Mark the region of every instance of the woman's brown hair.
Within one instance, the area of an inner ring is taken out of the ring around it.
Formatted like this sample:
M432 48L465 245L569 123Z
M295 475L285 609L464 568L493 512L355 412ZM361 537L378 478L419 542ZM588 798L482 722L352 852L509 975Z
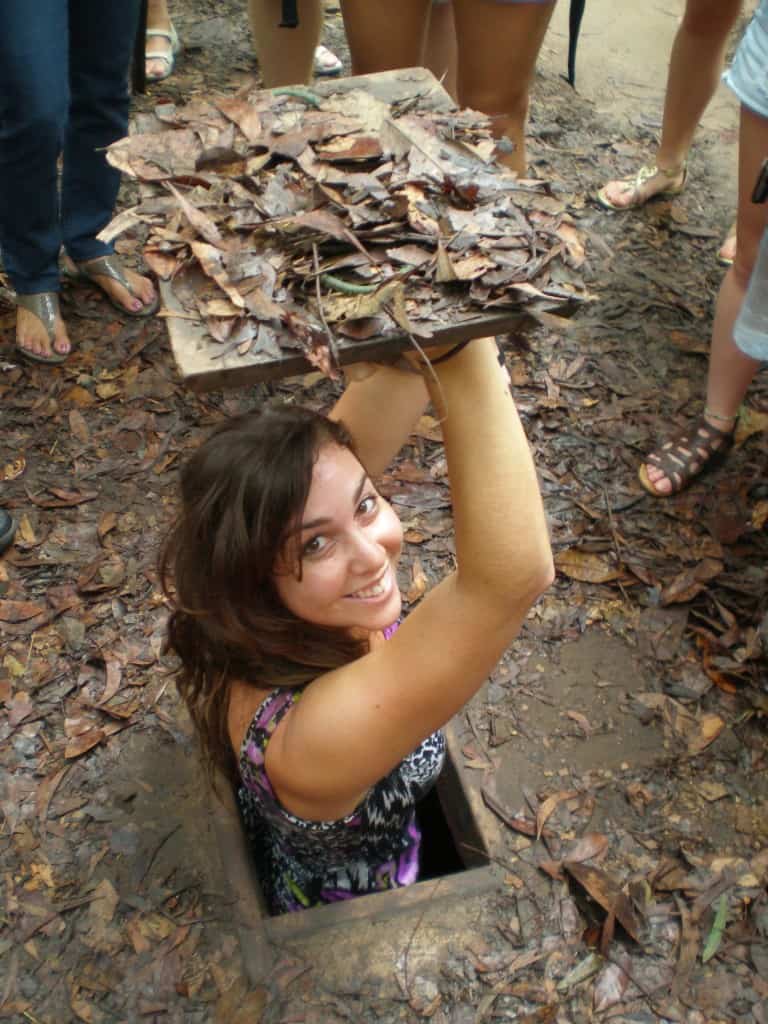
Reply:
M346 428L311 410L295 406L273 405L225 422L203 443L181 471L181 509L161 551L160 568L164 591L173 605L168 627L168 645L181 659L176 682L197 729L210 778L217 767L234 782L239 775L227 727L230 690L233 680L243 680L259 687L298 686L325 671L350 662L365 653L361 643L342 630L314 625L298 618L281 603L272 580L277 559L282 552L294 565L299 554L286 549L289 528L301 519L311 484L313 468L321 448L330 443L353 450Z

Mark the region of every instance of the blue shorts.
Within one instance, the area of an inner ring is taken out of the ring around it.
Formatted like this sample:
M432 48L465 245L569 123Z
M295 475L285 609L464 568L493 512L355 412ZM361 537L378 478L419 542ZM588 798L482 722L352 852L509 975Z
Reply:
M768 362L768 228L762 238L756 263L753 269L748 289L734 327L733 338L739 349L746 355L763 363Z
M768 0L761 1L738 47L732 64L723 77L726 82L744 106L760 116L768 119Z

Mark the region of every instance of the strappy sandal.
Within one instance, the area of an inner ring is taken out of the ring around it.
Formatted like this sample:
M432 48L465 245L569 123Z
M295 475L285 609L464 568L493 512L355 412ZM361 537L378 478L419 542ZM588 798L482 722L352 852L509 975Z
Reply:
M672 197L680 194L684 190L687 180L687 165L684 163L675 168L667 169L660 168L654 164L648 164L643 166L633 175L618 180L625 190L632 193L628 203L621 205L613 202L606 193L607 185L598 190L596 197L600 205L607 209L615 211L622 211L637 208L654 198ZM659 177L667 182L666 186L650 195L644 197L641 193L642 187L655 177ZM673 183L682 173L682 180L677 184Z
M168 30L160 29L147 29L145 35L146 40L144 57L146 62L155 60L164 62L165 70L159 74L152 75L146 72L146 81L150 83L160 82L168 78L174 72L176 58L181 48L178 34L172 22ZM151 50L146 48L151 38L161 38L167 40L170 45L170 52L158 50Z
M113 254L80 262L71 261L75 272L65 266L62 272L63 276L73 282L89 282L101 290L113 307L123 314L135 317L148 317L157 312L160 304L160 297L156 294L154 300L148 305L143 306L141 310L135 311L126 307L105 290L98 280L100 276L105 276L115 281L128 291L131 296L138 298L126 276L119 259Z
M722 266L729 267L733 265L734 257L725 254L727 247L733 246L734 255L737 247L737 226L735 222L729 230L727 235L717 253L717 263Z
M340 75L343 68L343 63L332 51L322 44L317 46L314 52L314 74L318 77L334 77Z
M51 350L50 354L39 353L31 350L21 345L17 338L15 344L15 349L20 356L32 362L51 365L59 365L65 362L69 354L57 352L54 347L56 338L55 331L56 320L59 315L59 307L58 294L54 292L44 292L33 294L19 294L15 297L17 305L36 316L41 322L46 331Z
M644 489L654 497L665 498L678 493L687 487L693 479L721 464L727 455L733 443L733 427L730 431L721 430L711 425L703 416L662 446L658 452L651 453L640 467L638 474L640 482ZM657 467L673 486L667 493L657 490L647 473L646 464Z

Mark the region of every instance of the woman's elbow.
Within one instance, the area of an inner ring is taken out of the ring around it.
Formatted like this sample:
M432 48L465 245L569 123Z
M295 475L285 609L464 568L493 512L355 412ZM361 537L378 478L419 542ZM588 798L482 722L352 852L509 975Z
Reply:
M530 603L534 604L549 587L554 583L556 574L554 563L551 551L547 551L545 555L544 553L532 570L529 580L528 594L530 595Z

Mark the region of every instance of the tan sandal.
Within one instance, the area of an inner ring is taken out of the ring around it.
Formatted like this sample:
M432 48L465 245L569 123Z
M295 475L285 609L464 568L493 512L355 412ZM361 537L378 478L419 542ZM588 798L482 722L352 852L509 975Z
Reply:
M639 468L638 475L642 487L655 498L666 498L678 493L687 487L693 479L721 464L727 455L733 443L733 430L721 430L711 425L703 416L667 442L656 452L651 453ZM647 474L646 464L660 469L672 486L668 492L660 492Z
M729 230L727 235L720 247L717 253L717 260L718 264L725 267L729 267L733 265L735 254L737 247L737 226L735 222ZM725 254L726 250L732 246L733 248L734 256L729 256Z
M683 163L677 167L669 169L660 168L654 164L648 164L643 166L633 175L618 180L625 190L632 193L628 203L623 205L617 204L610 199L606 192L607 185L598 190L596 197L600 205L607 209L621 211L637 208L654 198L671 197L678 195L684 190L687 180L687 164ZM655 177L659 177L667 183L663 188L647 196L642 196L642 188ZM682 179L678 184L674 181L682 175Z
M19 355L29 361L51 365L59 365L65 362L69 354L57 352L54 347L56 339L55 332L56 321L59 316L59 301L57 292L44 292L33 294L18 294L16 298L17 305L37 317L45 329L51 349L51 354L38 353L28 349L20 344L17 337L15 344L15 349Z
M160 297L156 294L153 301L136 311L127 308L104 289L98 278L104 276L116 281L134 298L139 298L127 278L119 259L113 254L80 262L71 261L74 268L74 272L67 267L62 270L63 276L74 282L87 281L101 290L115 309L126 315L136 317L148 317L157 312L160 304Z
M145 62L160 61L166 66L160 74L150 74L145 72L147 82L152 83L163 81L172 75L175 69L176 58L181 50L181 44L175 27L172 22L168 30L147 28L146 32L145 55L144 53ZM166 39L169 45L169 50L149 49L150 40L157 38Z

